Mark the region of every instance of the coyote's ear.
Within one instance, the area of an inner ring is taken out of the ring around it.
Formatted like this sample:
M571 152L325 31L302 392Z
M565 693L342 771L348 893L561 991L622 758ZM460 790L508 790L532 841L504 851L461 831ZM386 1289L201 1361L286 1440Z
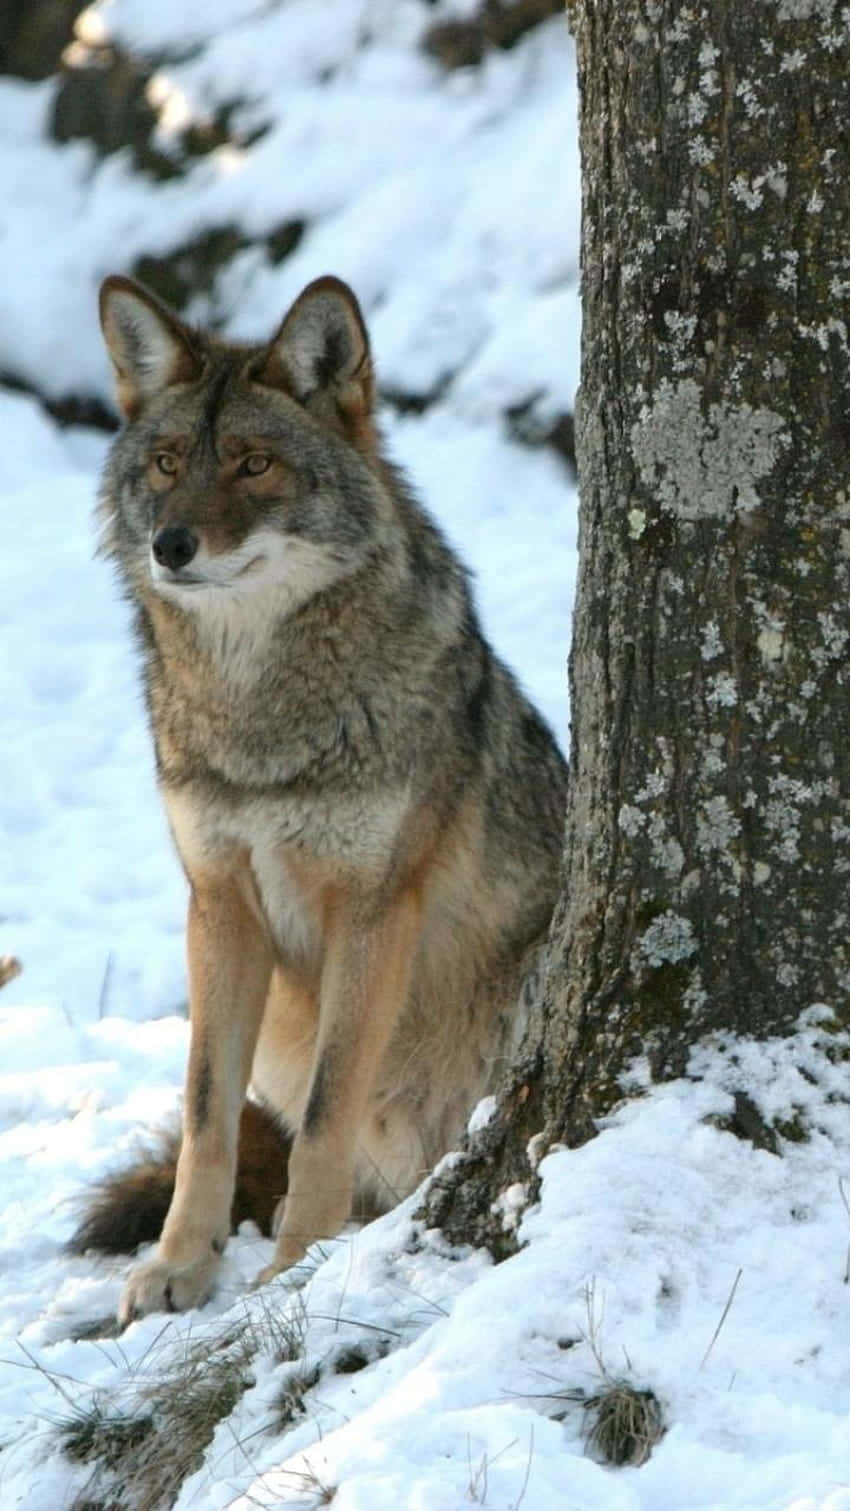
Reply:
M360 307L352 290L338 278L329 275L318 278L307 286L290 309L272 342L262 366L256 375L259 381L276 386L283 383L301 403L322 412L331 406L352 418L358 410L361 416L370 414L373 400L373 380L368 336Z
M190 333L170 310L145 288L130 278L114 275L103 281L100 292L100 319L104 337L115 371L118 402L125 415L132 419L147 400L174 383L189 381L200 374L201 361Z

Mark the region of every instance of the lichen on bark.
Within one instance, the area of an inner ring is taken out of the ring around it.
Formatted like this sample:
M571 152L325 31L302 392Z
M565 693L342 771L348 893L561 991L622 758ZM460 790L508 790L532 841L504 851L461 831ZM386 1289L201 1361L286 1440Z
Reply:
M664 378L633 424L630 437L632 454L640 482L663 509L682 521L744 514L759 507L759 482L771 473L783 450L792 444L782 416L767 408L754 408L744 400L733 406L713 402L704 414L703 393L692 376L672 382Z

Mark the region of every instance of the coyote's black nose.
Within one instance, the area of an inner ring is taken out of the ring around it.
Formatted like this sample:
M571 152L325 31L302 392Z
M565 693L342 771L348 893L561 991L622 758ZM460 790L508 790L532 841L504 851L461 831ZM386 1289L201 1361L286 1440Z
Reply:
M152 542L153 555L158 563L175 571L188 564L197 552L199 542L194 533L185 525L168 525L157 531Z

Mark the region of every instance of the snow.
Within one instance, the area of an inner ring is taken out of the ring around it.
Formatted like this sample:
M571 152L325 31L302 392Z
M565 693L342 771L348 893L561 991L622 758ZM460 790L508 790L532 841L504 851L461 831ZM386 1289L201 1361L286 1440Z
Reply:
M542 1200L523 1222L524 1249L497 1268L479 1253L452 1254L413 1220L416 1196L380 1222L335 1244L300 1288L284 1277L259 1294L245 1287L271 1246L246 1227L230 1247L223 1291L201 1314L143 1318L117 1340L71 1341L79 1324L116 1304L124 1265L57 1257L56 1241L68 1228L62 1205L82 1170L107 1161L132 1121L132 1086L175 1070L183 1040L172 1019L139 1027L74 1029L45 1009L33 1032L14 1034L3 1014L4 1049L19 1071L30 1065L41 1083L19 1128L4 1104L4 1179L18 1170L4 1234L0 1405L8 1447L0 1462L3 1504L52 1511L84 1481L50 1446L45 1427L64 1407L60 1392L107 1390L114 1408L136 1400L186 1344L213 1343L225 1320L255 1321L269 1307L303 1333L303 1358L293 1365L259 1358L248 1390L174 1504L178 1507L312 1506L306 1484L333 1485L342 1511L449 1511L474 1501L505 1511L522 1503L541 1511L707 1511L712 1508L848 1511L850 1450L845 1332L850 1221L837 1176L850 1158L844 1085L849 1038L810 1012L795 1039L759 1045L714 1043L694 1054L688 1077L627 1102L589 1146L544 1159ZM608 1469L587 1452L588 1397L623 1376L656 1393L668 1431L642 1468ZM803 1111L816 1130L808 1143L784 1142L782 1159L724 1131L736 1091L744 1091L766 1119ZM271 1430L275 1400L294 1371L319 1371L302 1416L283 1434ZM87 1105L69 1118L69 1071L88 1083L90 1099L128 1096L94 1157L95 1127L108 1116ZM354 1346L374 1361L355 1374L335 1370L335 1363ZM33 1163L50 1176L33 1198Z
M434 14L423 4L320 6L303 2L278 8L238 6L244 22L219 34L204 5L211 42L201 57L168 65L159 86L180 94L190 119L204 120L217 105L237 103L235 122L269 127L252 149L222 148L199 161L186 181L159 183L135 173L125 153L94 166L88 147L76 141L57 148L42 137L53 86L0 81L0 112L14 123L0 139L0 172L14 213L0 223L0 258L15 274L0 284L0 365L59 397L70 389L105 390L108 368L96 330L94 291L101 276L141 254L158 254L195 238L204 229L238 221L259 235L297 218L308 227L295 253L275 268L254 251L242 254L223 283L215 313L239 336L277 319L308 279L330 269L353 284L370 318L383 381L418 393L475 353L483 355L507 323L521 324L527 307L546 345L536 359L532 387L540 387L541 368L563 387L560 341L575 349L560 317L549 325L537 302L564 284L576 290L578 178L575 142L576 103L567 32L557 19L538 29L513 54L497 54L478 71L448 77L403 41ZM96 8L110 36L160 46L162 27L174 27L174 49L186 45L173 7L116 2ZM512 364L512 352L496 349L489 372ZM363 46L364 29L381 40Z
M507 1511L850 1511L850 1377L847 1362L850 1136L845 1104L848 1043L821 1011L808 1010L796 1038L772 1045L712 1044L694 1054L687 1078L654 1091L637 1065L633 1095L586 1148L552 1153L543 1163L541 1202L524 1216L521 1189L505 1193L504 1221L521 1221L522 1251L496 1268L481 1252L453 1252L415 1221L416 1199L312 1256L314 1271L249 1290L270 1248L248 1224L229 1245L221 1290L201 1312L137 1321L119 1338L82 1336L117 1305L129 1262L65 1256L82 1191L175 1112L185 1058L184 888L157 799L127 615L107 567L93 556L92 508L106 441L93 431L58 429L32 398L0 387L0 496L5 524L0 667L0 949L20 956L25 969L0 998L0 1507L63 1511L83 1491L89 1471L60 1454L55 1419L101 1392L114 1410L139 1399L181 1349L214 1346L228 1320L261 1327L270 1310L302 1332L303 1360L286 1365L260 1354L248 1389L177 1496L177 1508L315 1507L320 1485L332 1488L334 1511L453 1511L470 1504ZM308 227L295 252L278 266L246 250L197 310L238 336L272 330L304 282L330 269L352 280L365 306L384 387L434 404L383 416L390 447L475 572L485 628L566 743L566 656L576 548L574 487L558 456L510 439L504 411L531 403L540 417L571 407L578 366L576 104L569 43L557 19L476 69L445 76L414 45L425 24L448 10L409 0L348 0L333 8L296 0L276 8L253 0L105 0L85 13L81 47L108 36L161 54L162 134L238 99L237 121L269 128L253 147L214 153L182 180L154 185L122 155L97 163L86 144L52 145L43 132L54 85L1 80L0 368L56 396L74 391L107 397L109 377L95 322L98 278L228 220L262 232L299 217ZM606 1468L588 1441L593 1395L619 1378L656 1394L667 1431L642 1467ZM723 1129L738 1093L787 1130L780 1159ZM293 1371L319 1372L290 1428L269 1431L274 1402ZM366 1357L356 1374L334 1368L352 1346ZM790 1138L799 1116L815 1129L807 1143ZM470 1109L473 1129L486 1126L494 1107Z

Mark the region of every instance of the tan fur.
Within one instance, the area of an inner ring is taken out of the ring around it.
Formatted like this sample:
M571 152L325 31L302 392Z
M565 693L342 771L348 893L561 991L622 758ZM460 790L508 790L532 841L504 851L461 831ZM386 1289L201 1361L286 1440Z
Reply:
M139 285L107 279L102 300L104 329L130 423L115 445L104 488L105 537L137 607L162 797L190 888L187 936L192 1030L181 1147L172 1200L155 1258L134 1271L120 1315L194 1304L209 1294L229 1228L241 1112L248 1081L293 1136L274 1259L261 1278L297 1262L314 1239L329 1239L364 1198L385 1207L408 1192L460 1135L475 1101L494 1086L521 1029L519 990L551 911L556 889L564 769L553 740L480 635L463 570L381 453L372 413L373 379L365 327L353 294L334 279L320 279L302 294L268 347L227 347L186 329Z
M9 955L0 956L0 987L5 985L17 977L21 972L21 967L20 963L16 958Z

